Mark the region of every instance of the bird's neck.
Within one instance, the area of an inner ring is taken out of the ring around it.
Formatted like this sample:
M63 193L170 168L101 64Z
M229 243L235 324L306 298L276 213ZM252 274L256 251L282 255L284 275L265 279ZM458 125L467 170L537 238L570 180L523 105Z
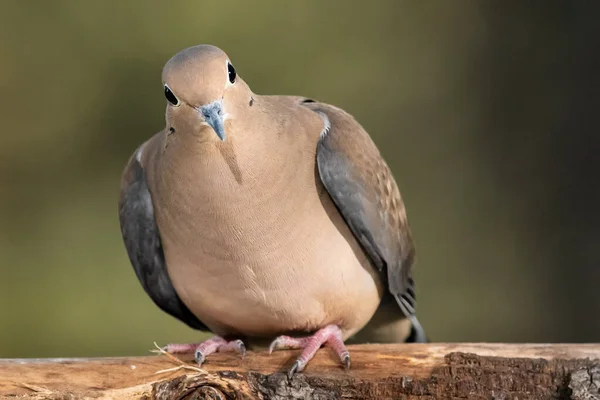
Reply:
M286 129L290 126L304 127L291 117L282 121L266 121L259 118L248 118L248 125L241 125L238 120L232 119L226 125L227 139L222 143L213 132L214 139L198 140L193 134L185 135L181 132L163 136L162 148L152 171L152 187L156 189L153 198L161 231L168 231L173 243L186 243L195 248L204 243L220 243L219 251L228 251L227 243L236 244L230 237L237 234L240 241L247 237L237 231L240 227L253 232L261 232L285 219L297 215L290 210L298 206L298 194L316 188L315 152L322 122L315 113L316 120L305 129ZM275 201L279 205L275 211L270 205ZM207 226L211 229L198 229L198 226Z

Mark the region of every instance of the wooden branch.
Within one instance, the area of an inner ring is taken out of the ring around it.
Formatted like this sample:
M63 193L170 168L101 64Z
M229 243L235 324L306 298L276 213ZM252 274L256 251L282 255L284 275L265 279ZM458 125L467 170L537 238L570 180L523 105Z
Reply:
M295 351L278 351L269 356L266 352L250 352L243 361L234 354L217 354L209 357L202 370L195 370L190 357L183 363L173 357L161 356L90 359L28 359L0 360L0 398L19 396L28 399L60 399L87 398L122 399L396 399L470 398L475 399L600 399L600 345L559 344L555 345L537 344L400 344L396 345L357 345L349 347L352 357L352 368L346 372L328 349L321 349L304 372L289 380L286 373L297 355Z

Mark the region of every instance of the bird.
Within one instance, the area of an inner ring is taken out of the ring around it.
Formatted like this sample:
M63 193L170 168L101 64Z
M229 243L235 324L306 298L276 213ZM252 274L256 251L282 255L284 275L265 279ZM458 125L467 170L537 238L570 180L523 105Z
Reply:
M307 97L255 94L235 69L228 55L216 46L205 44L184 48L167 61L161 73L166 102L165 127L140 145L130 156L122 175L118 205L122 238L134 271L146 293L160 309L196 330L210 332L215 336L198 343L165 345L168 353L193 353L199 366L214 352L237 351L245 355L247 347L302 350L287 374L291 376L302 371L321 347L332 348L343 367L350 368L350 354L345 342L360 341L393 342L425 342L429 341L415 314L415 285L412 272L415 256L415 247L402 198L393 174L370 136L354 117L340 108Z

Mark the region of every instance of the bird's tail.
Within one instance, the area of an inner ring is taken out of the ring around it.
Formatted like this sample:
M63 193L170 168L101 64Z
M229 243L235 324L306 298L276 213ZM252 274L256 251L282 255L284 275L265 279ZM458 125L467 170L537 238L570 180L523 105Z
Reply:
M430 342L430 341L421 325L416 316L413 315L409 317L411 324L411 332L406 341L408 343L426 343Z

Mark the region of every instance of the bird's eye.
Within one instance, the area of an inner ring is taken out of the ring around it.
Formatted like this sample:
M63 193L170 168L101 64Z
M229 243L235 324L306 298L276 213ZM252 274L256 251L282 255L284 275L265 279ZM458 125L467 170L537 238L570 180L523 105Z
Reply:
M232 84L235 82L236 78L236 73L235 69L232 65L232 64L228 62L227 65L229 82Z
M175 95L173 93L170 88L166 85L164 86L165 92L165 96L168 102L172 104L173 106L177 106L179 105L179 101Z

